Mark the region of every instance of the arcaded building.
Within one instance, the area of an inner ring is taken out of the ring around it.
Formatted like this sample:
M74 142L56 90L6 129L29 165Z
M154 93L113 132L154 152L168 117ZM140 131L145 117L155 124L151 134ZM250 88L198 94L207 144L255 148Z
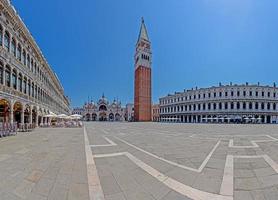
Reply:
M138 39L136 46L136 52L134 57L135 63L135 80L134 87L135 85L134 92L134 121L152 121L152 104L151 79L152 75L151 74L152 56L151 47L151 43L148 36L146 27L143 18L142 21L140 31Z
M69 99L64 95L64 90L57 76L47 62L36 42L16 11L9 0L1 0L0 3L0 123L11 123L15 122L20 123L37 124L47 122L48 119L44 116L51 113L60 114L70 114Z
M248 83L240 85L235 85L230 83L229 85L222 85L205 88L185 90L182 92L177 92L174 94L170 94L164 97L160 98L160 121L167 122L203 123L278 123L278 89L274 83L273 86L261 86L258 82L258 84L249 85Z
M125 121L125 117L126 109L121 106L121 102L116 100L112 101L112 103L109 103L109 102L105 96L103 95L96 103L92 101L88 102L86 102L82 108L74 108L72 112L72 114L78 114L83 116L83 120L86 121Z
M160 109L159 104L153 104L152 107L152 121L155 122L159 122L160 120Z

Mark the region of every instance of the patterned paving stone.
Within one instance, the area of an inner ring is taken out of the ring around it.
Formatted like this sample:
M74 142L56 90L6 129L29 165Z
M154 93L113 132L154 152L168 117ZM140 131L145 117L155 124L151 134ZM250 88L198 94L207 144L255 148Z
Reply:
M99 174L101 180L105 177L114 177L109 181L112 183L117 182L117 191L114 187L114 195L104 195L109 199L123 198L127 200L134 199L158 199L162 200L171 199L227 199L234 200L275 199L278 195L278 183L276 179L277 173L278 151L278 134L274 131L273 126L233 125L187 124L135 123L87 123L88 133L93 153ZM167 178L175 180L179 185L167 185L163 178L156 177L156 172ZM106 147L98 145L107 144L103 136L107 137L118 145ZM107 192L112 186L105 181L101 181L102 189ZM129 153L141 162L137 163L125 157L125 153ZM232 156L232 169L227 164L227 155ZM228 145L231 139L235 140L233 146ZM265 160L264 154L270 157L271 161ZM210 153L214 146L219 141L219 145ZM185 187L187 192L180 190L180 186ZM220 196L231 189L232 193ZM140 165L144 165L143 171ZM132 165L137 165L137 168Z
M85 123L87 132L87 144L84 129L39 129L27 134L21 133L14 137L0 139L0 199L19 200L91 200L95 193L90 193L90 187L96 189L95 183L87 180L100 180L100 187L106 200L184 200L193 199L212 200L216 199L223 200L266 200L277 199L278 193L278 136L275 125L233 125L189 124L135 123ZM88 156L93 157L94 165L88 165ZM88 166L94 167L98 170L92 172Z

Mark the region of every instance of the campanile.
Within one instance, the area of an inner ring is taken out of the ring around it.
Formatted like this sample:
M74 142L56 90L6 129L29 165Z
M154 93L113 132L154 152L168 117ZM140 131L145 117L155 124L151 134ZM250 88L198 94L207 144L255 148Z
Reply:
M151 121L152 92L151 91L151 68L152 62L151 43L148 36L146 27L143 18L142 19L141 26L139 35L136 46L136 50L134 58L135 60L135 79L134 102L134 121Z

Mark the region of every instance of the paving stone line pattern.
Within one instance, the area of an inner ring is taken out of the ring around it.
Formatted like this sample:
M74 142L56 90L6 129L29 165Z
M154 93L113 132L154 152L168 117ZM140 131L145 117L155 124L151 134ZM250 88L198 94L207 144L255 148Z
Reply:
M86 129L48 128L37 129L31 133L20 133L16 136L0 139L0 200L89 200L93 199L118 200L184 200L193 199L274 200L278 200L278 134L276 125L233 125L191 124L137 123L99 123L85 123Z
M277 150L278 146L277 139L277 134L274 126L232 125L177 124L133 123L112 124L106 123L94 123L86 125L93 130L93 132L88 131L92 149L104 194L106 199L203 199L263 199L277 199L278 193L277 165L278 157ZM122 176L129 176L128 180L122 181ZM196 170L201 166L203 170ZM138 196L138 192L145 195ZM108 145L112 142L117 145ZM127 182L135 187L128 186ZM109 138L109 142L104 138Z

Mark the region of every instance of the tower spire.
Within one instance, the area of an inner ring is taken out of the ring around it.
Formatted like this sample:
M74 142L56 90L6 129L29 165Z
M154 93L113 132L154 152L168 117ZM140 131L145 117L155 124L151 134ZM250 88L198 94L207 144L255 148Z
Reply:
M144 40L149 41L149 38L147 32L146 26L144 20L143 16L141 19L141 26L139 35L138 40L138 41L142 39Z
M148 36L147 31L145 24L144 19L142 18L140 30L138 40L136 45L136 49L134 58L135 64L135 82L134 87L135 85L134 94L134 117L135 121L151 121L151 68L152 60L151 43Z

